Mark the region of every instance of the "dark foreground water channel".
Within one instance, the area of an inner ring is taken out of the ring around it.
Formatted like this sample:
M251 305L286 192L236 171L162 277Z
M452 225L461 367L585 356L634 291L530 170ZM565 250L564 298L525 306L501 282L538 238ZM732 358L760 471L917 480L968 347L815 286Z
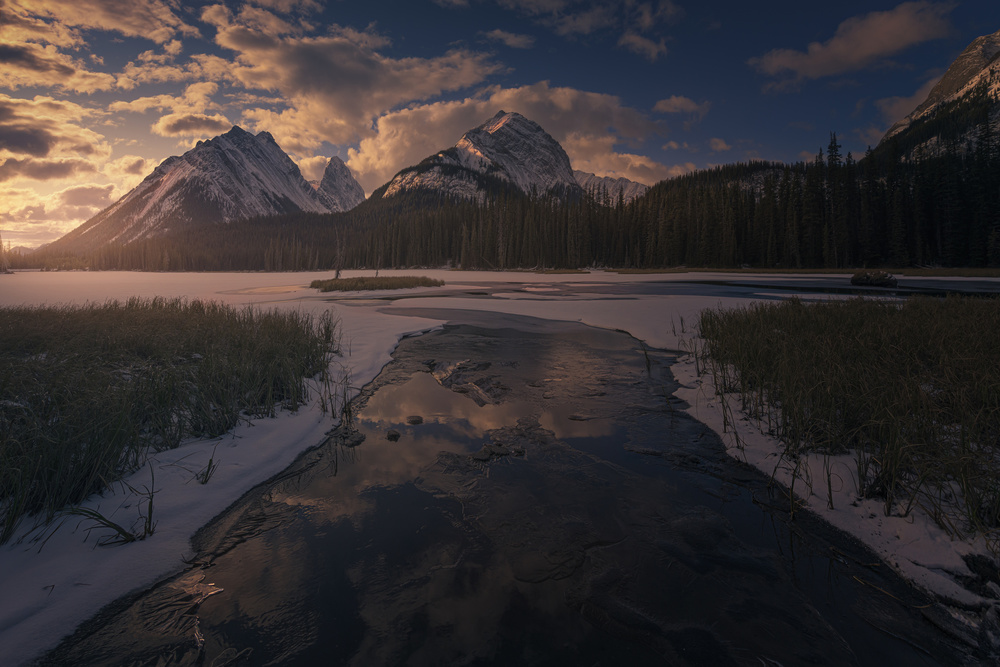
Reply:
M340 433L299 459L285 474L250 493L196 536L199 558L191 569L141 594L113 604L45 659L50 664L317 665L475 664L550 665L929 665L962 662L955 646L928 620L927 602L851 541L801 512L790 522L787 501L768 489L767 478L726 458L717 436L678 410L667 352L646 350L628 334L509 316L479 325L454 326L402 342L392 362L354 404L353 433Z

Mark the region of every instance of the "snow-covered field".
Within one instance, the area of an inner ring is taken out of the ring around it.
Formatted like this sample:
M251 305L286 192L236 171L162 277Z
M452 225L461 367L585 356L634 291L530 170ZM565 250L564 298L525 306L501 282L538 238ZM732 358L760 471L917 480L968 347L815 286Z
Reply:
M297 309L315 314L330 308L341 321L344 353L339 361L355 393L379 373L401 337L461 319L460 310L486 311L569 321L628 332L652 347L681 350L689 346L698 314L703 308L738 306L758 297L753 290L722 289L705 283L715 280L766 281L788 295L819 275L750 277L727 274L552 274L437 271L383 271L380 275L425 275L446 281L445 287L404 290L395 293L322 295L306 286L314 279L331 277L321 273L164 274L111 272L23 273L0 277L0 305L87 303L138 296L187 297L268 308ZM107 603L184 567L184 559L192 556L189 541L194 532L255 485L282 471L302 451L319 443L334 423L314 405L240 428L219 440L197 441L159 455L127 481L136 489L153 488L156 532L146 540L116 547L96 547L99 530L87 531L87 521L67 520L44 539L0 546L0 652L6 664L21 664L48 649ZM834 461L842 481L832 510L827 509L825 486L803 494L810 507L833 524L858 536L901 572L926 588L963 602L975 602L972 595L956 585L949 574L966 571L959 554L982 546L951 542L925 520L882 517L881 511L855 501L848 462ZM697 378L684 358L673 368L693 415L722 433L722 422L709 378ZM773 442L742 422L744 448L729 451L771 474L778 465ZM87 503L125 526L138 519L141 497L119 491ZM205 486L192 479L213 454L219 469ZM700 285L650 291L645 283L694 281ZM372 272L344 272L345 278ZM385 300L397 294L408 298Z

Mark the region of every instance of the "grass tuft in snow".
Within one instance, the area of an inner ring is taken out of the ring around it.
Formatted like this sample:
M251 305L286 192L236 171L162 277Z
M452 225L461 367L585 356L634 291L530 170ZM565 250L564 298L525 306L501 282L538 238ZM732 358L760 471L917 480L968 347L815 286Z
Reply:
M329 363L338 346L338 326L327 313L317 321L302 313L238 309L212 302L137 298L78 307L0 307L0 544L9 540L28 515L46 521L143 465L148 452L173 448L189 437L215 437L229 431L241 420L273 415L278 408L294 409L309 399L306 378L320 376L327 384ZM204 482L211 478L212 469L204 471Z
M444 281L420 276L384 276L382 277L369 277L339 278L324 280L315 280L310 284L311 288L318 289L322 292L343 291L381 290L401 289L419 287L436 287L445 285Z
M886 513L906 515L915 504L921 505L953 536L976 530L994 538L1000 533L1000 337L1000 300L949 297L945 299L918 297L901 304L860 299L807 305L797 300L778 303L757 303L741 309L704 311L699 328L705 342L702 355L719 391L737 393L744 411L761 420L764 428L783 441L786 457L793 460L805 451L829 453L854 452L858 470L857 488L862 497L883 499Z

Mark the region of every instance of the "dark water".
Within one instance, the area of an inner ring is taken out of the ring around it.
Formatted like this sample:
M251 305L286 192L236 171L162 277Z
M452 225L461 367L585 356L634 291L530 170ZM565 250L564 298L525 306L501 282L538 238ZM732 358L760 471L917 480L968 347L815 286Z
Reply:
M392 362L356 403L352 432L340 434L304 456L282 477L252 492L198 535L199 564L143 594L111 606L48 657L50 664L314 665L318 664L733 665L931 665L963 662L965 655L928 620L927 602L853 542L801 512L790 522L787 502L770 491L765 477L726 458L717 436L679 411L666 353L646 350L625 334L517 317L517 330L458 326L403 341Z

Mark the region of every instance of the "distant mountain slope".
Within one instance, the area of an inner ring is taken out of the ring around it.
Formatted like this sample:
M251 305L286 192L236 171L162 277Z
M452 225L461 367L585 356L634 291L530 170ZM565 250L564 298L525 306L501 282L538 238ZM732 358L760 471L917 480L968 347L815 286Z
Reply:
M582 190L574 177L568 156L558 142L534 122L517 113L501 111L486 123L465 133L455 146L428 157L417 165L402 170L388 183L375 192L372 197L390 197L407 191L428 190L455 197L482 200L490 188L512 187L526 194L536 192L540 194L553 193L561 196L582 194Z
M52 251L88 252L109 243L125 244L174 230L247 218L297 212L329 212L349 209L363 199L363 191L340 161L330 163L319 187L315 189L306 182L296 165L266 131L255 136L235 126L229 132L204 142L182 155L168 158L135 188L114 204L52 244Z
M984 93L991 99L995 106L1000 93L1000 30L990 35L986 35L976 38L958 57L949 67L945 74L919 106L905 118L897 122L887 131L880 144L900 135L920 121L928 121L941 112L953 107L975 94ZM991 111L995 121L998 111L995 107Z
M597 192L604 189L613 202L617 200L620 192L626 204L646 193L650 189L647 185L622 177L618 178L610 177L599 177L591 173L575 170L573 174L578 184L588 193Z

